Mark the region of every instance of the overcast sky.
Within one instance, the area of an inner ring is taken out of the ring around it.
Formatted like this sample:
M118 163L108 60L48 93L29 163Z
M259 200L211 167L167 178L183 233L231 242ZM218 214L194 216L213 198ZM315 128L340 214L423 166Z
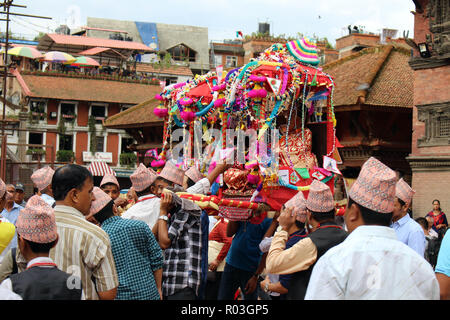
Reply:
M207 0L130 0L126 1L110 0L15 0L13 3L27 5L27 8L14 8L13 12L53 17L53 20L47 20L18 17L12 17L11 28L12 32L29 36L40 32L51 32L61 24L67 24L72 27L86 25L86 17L94 17L124 20L189 25L207 27L209 32L209 40L233 39L239 29L244 35L258 31L258 22L268 22L271 26L270 34L277 35L295 36L298 32L308 36L326 37L334 45L336 39L347 34L347 25L362 25L369 32L380 33L382 28L398 29L401 37L404 30L409 30L409 37L413 38L413 15L409 12L415 9L413 0L316 0L312 1L302 0L221 0L217 1ZM1 22L1 30L5 31L5 22Z

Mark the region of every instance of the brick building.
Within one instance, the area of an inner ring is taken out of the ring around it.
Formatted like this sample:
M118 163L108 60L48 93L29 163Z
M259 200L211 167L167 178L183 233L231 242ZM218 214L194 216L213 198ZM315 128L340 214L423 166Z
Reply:
M414 54L409 63L414 75L414 94L412 148L411 153L408 159L412 169L412 186L416 191L413 201L413 210L417 216L423 216L433 208L431 204L434 199L439 199L444 212L450 211L450 199L448 191L450 187L450 92L449 88L450 78L450 2L445 0L415 0L414 23L414 41L409 41L414 49Z
M395 38L387 37L381 42L380 34L368 33L356 33L352 32L345 36L336 39L336 49L339 53L339 58L344 58L357 52L365 48L377 46L381 44L390 44L388 43L397 44L406 44L405 39L401 38Z
M225 40L222 42L211 42L210 46L210 50L211 68L212 70L216 67L220 65L227 69L232 69L238 67L244 66L244 49L241 40Z
M411 151L411 133L413 94L413 73L408 64L410 56L409 50L397 45L385 45L363 49L351 55L323 66L323 70L334 78L335 90L333 97L337 122L336 135L342 146L339 150L343 162L340 166L342 172L349 183L356 177L362 165L369 157L374 156L392 168L402 173L409 183L411 179L411 170L408 163L405 159Z
M16 72L14 80L17 84L8 93L13 94L19 94L22 101L27 101L26 111L19 115L21 122L26 123L27 131L21 132L23 142L34 146L22 151L18 150L18 154L26 155L18 161L28 164L23 172L10 177L9 181L15 183L19 180L26 185L26 194L31 194L32 184L28 179L30 174L29 170L45 164L51 165L71 162L88 167L93 161L101 161L114 169L119 179L129 177L136 162L130 163L125 163L121 160L122 154L135 152L128 148L134 141L133 137L123 130L104 128L103 121L140 102L149 100L160 90L159 82L150 82L128 79L117 79L111 76L102 75L92 76L85 74L72 74L52 72L28 71ZM36 149L45 149L36 163L36 154L28 152ZM96 183L100 182L101 176L94 177Z

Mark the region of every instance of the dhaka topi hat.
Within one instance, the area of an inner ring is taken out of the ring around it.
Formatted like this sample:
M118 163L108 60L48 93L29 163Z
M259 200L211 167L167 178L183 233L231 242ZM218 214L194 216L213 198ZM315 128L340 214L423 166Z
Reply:
M333 210L335 207L333 196L331 191L329 187L324 183L314 179L310 186L309 191L308 197L306 201L306 207L311 211L316 212L320 212L324 213Z
M37 187L39 191L43 190L51 184L54 172L54 171L51 167L47 166L45 167L37 170L31 175L31 179L36 187Z
M289 208L293 208L292 213L296 216L296 220L297 220L304 223L306 220L306 200L304 196L302 191L299 191L296 195L286 202L284 206L289 209Z
M90 215L94 215L103 209L108 203L112 201L112 198L102 190L98 187L94 187L93 189L93 193L95 200L91 202Z
M185 175L189 178L195 183L204 178L204 175L198 170L196 166L193 166L186 170Z
M373 211L381 213L392 213L394 208L395 192L397 179L394 171L378 160L371 156L362 166L359 176L353 184L349 192L349 197L358 204Z
M120 189L120 186L118 181L114 174L108 173L106 174L105 174L100 184L100 188L101 187L106 184L111 183L115 185Z
M172 182L178 185L182 186L183 184L184 177L185 173L182 169L178 168L172 161L167 161L166 164L159 175L160 177Z
M3 198L4 194L5 196L6 190L6 185L2 179L0 179L0 199Z
M401 178L396 184L396 197L400 199L404 202L409 205L410 204L415 193L415 191Z
M56 240L58 235L57 232L57 228L53 208L46 203L39 195L35 195L28 200L24 209L20 210L16 223L16 231L23 239L37 243L50 243Z
M137 192L143 191L147 188L156 180L157 176L154 172L150 171L145 165L141 163L139 166L130 177L131 183L132 181L132 186L135 190Z

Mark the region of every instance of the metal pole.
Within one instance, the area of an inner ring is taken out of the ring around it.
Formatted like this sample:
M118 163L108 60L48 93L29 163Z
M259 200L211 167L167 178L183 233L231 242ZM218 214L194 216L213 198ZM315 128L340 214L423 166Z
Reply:
M1 164L0 177L4 182L6 179L6 140L5 129L6 101L6 88L7 88L6 84L8 69L7 65L8 65L7 61L8 55L7 53L9 44L9 16L10 6L13 0L4 0L3 6L6 10L6 26L5 43L4 62L3 85L3 89L2 93L3 97L2 126L1 134L3 138L2 145Z

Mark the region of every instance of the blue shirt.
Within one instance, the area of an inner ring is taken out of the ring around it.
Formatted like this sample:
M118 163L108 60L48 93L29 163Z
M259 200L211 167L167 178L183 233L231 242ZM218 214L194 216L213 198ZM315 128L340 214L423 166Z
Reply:
M0 214L7 219L13 224L15 225L20 211L24 208L14 202L13 207L11 211L7 211L6 206ZM13 239L12 239L10 244L11 248L16 248L17 246L17 232L16 232Z
M232 243L226 259L226 263L236 268L251 272L255 272L258 267L262 253L259 248L259 244L263 238L273 219L266 218L259 224L253 224L249 222L239 222L239 227L232 241Z
M450 232L446 232L446 233L442 241L438 256L437 263L435 270L436 273L440 273L444 274L448 277L450 277Z
M406 215L391 225L391 227L395 230L397 237L400 241L404 243L417 252L420 256L424 257L426 242L424 232L421 226L407 214Z
M118 276L119 284L117 291L116 300L159 300L160 298L154 277L153 272L163 267L163 258L162 251L155 238L152 232L144 221L125 219L118 216L114 216L109 218L102 223L101 227L109 236L111 243L111 248Z

